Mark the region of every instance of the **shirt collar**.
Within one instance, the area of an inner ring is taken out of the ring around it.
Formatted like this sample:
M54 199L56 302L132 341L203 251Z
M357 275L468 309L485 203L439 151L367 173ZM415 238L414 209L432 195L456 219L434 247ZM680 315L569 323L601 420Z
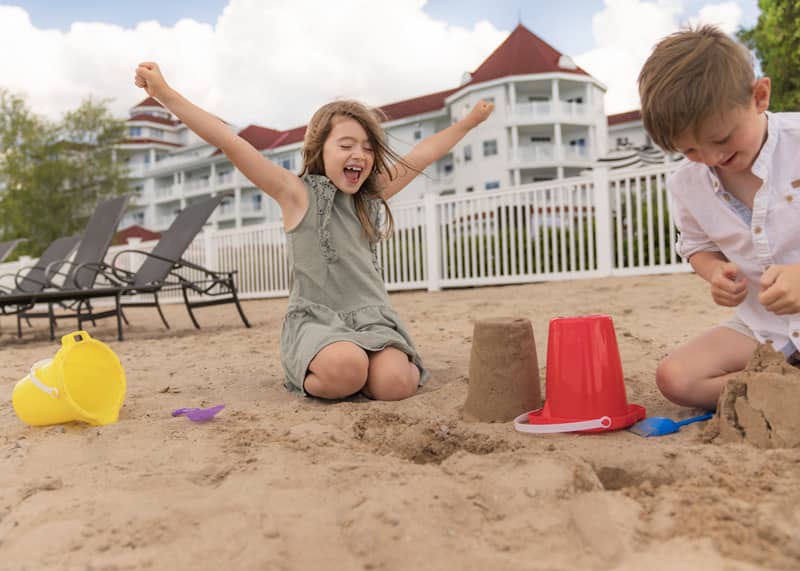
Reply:
M765 114L767 121L767 135L764 143L751 168L752 173L761 179L766 180L769 170L769 168L773 153L777 145L779 130L777 123L779 118L766 110Z

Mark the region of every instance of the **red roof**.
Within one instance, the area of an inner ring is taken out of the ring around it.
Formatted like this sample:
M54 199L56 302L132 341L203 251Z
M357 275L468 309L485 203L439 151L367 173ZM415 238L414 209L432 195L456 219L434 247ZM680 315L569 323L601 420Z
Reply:
M559 60L563 55L543 40L531 32L520 23L502 44L472 73L470 84L480 83L508 76L558 72L585 75L590 75L579 67L572 69L559 67Z
M134 106L134 108L141 107L146 107L150 106L155 107L163 107L155 98L151 97L147 97L147 98L143 100Z
M389 120L393 120L443 109L445 105L445 98L459 90L461 88L454 88L439 92L385 105L380 108L387 116Z
M641 114L640 110L631 111L617 114L609 115L607 118L607 122L609 126L615 125L628 122L637 121L641 121Z
M270 148L277 148L277 147L291 144L303 141L307 126L298 127L282 132L281 136L276 139L271 145Z
M280 131L252 124L239 131L238 135L250 143L254 147L259 150L273 148L275 141L283 137L285 132ZM211 156L222 153L218 148Z
M129 239L134 238L138 238L144 241L158 240L161 236L161 234L149 230L137 225L133 225L117 232L114 237L113 242L116 245L128 243Z
M269 148L275 140L279 138L284 132L251 124L239 132L238 135L253 145L256 149L261 150Z
M180 121L173 120L144 113L140 113L131 117L126 120L129 121L143 121L156 123L173 126L180 124Z

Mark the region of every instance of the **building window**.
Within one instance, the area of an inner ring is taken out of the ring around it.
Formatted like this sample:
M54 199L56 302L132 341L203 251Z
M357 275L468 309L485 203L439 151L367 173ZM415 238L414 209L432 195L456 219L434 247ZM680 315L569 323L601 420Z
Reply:
M499 181L492 181L485 183L485 189L488 190L496 189L500 187L500 185Z
M456 194L454 189L447 189L442 191L439 194L439 196L448 196Z
M280 159L280 165L285 169L289 170L293 170L295 166L294 163L294 159L293 155L288 157L284 157Z
M569 145L572 147L584 148L586 146L586 142L585 138L578 138L580 139L575 139L570 141Z
M483 155L486 157L498 154L497 146L496 138L492 140L488 140L483 142Z
M472 160L472 149L471 145L465 145L463 151L464 149L464 162L468 162Z
M534 143L547 143L551 142L551 138L550 137L546 137L532 136L531 138L530 136L530 141Z
M422 136L422 132L421 129L416 129L414 132L414 140L417 141L421 140Z
M132 137L140 137L141 135L141 131L142 131L141 127L129 127L129 136Z
M464 190L468 193L472 193L474 190L474 186L469 186Z
M152 128L150 130L150 135L155 138L164 138L164 131L160 129L156 129Z
M443 171L445 175L448 175L452 173L453 171L453 164L449 163L451 164L448 164L444 165Z
M618 137L616 140L616 146L619 147L625 147L629 145L630 144L629 139L628 137Z

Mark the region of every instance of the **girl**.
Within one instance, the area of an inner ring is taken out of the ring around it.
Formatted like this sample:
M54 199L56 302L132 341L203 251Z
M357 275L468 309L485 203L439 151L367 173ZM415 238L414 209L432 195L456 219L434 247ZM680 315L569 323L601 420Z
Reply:
M134 83L159 101L200 137L220 149L249 180L275 200L281 208L286 234L291 280L289 304L281 335L281 357L287 388L325 399L340 399L361 391L371 399L398 400L410 397L429 376L403 323L391 307L377 264L376 243L392 231L392 218L386 201L405 187L430 164L444 156L466 134L490 115L494 104L480 100L466 117L420 142L402 159L386 146L378 116L362 104L352 101L337 101L323 106L313 115L305 134L302 171L299 177L271 162L214 116L197 107L167 85L156 63L148 62L137 66ZM385 211L386 229L381 233L381 211Z

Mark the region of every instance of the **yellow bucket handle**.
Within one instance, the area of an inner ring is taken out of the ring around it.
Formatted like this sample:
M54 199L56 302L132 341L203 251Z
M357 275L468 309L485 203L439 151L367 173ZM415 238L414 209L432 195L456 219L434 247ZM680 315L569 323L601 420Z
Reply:
M58 398L59 392L57 388L48 386L37 378L34 371L51 363L52 363L53 359L45 359L37 362L31 367L29 375L31 382L38 388L53 398Z

